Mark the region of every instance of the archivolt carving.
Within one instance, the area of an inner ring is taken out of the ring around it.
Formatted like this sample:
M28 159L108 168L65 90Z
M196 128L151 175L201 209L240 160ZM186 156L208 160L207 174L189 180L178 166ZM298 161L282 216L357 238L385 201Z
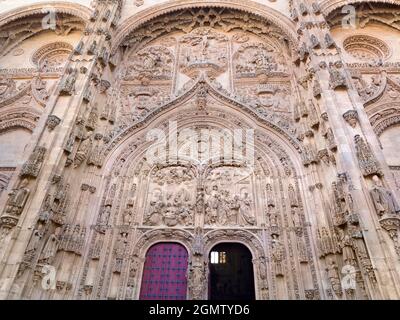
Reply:
M136 43L146 44L152 39L161 35L166 31L182 30L187 33L199 26L221 27L227 31L234 29L241 29L242 25L240 21L244 15L248 20L245 24L250 24L252 28L247 28L247 32L253 30L256 34L277 37L280 39L286 37L290 46L293 51L296 37L293 24L289 19L270 8L252 2L251 6L245 2L237 0L232 0L223 3L213 0L201 3L201 2L190 0L188 1L182 1L178 4L171 1L142 11L137 15L129 19L117 30L117 34L113 43L113 52L115 53L117 49L122 43L127 44L132 43L133 38ZM149 21L161 15L160 14L172 13L167 22L160 20L156 23L153 21L150 25ZM178 10L182 10L179 14L175 14ZM153 31L148 33L149 28ZM225 22L223 16L227 18ZM185 10L191 7L191 10Z
M344 49L351 55L359 60L368 61L386 60L390 55L390 50L386 43L379 39L366 35L355 35L349 37L344 40L343 45Z
M381 24L391 27L397 30L400 30L400 18L397 13L399 9L397 0L368 0L370 1L357 0L326 0L326 4L322 5L327 20L331 26L340 26L342 19L348 12L341 12L340 7L351 4L355 7L357 26L363 28L370 23ZM336 1L336 5L332 3Z
M327 16L337 9L342 7L346 5L356 4L360 3L364 3L368 2L370 4L375 4L373 3L380 4L378 3L385 4L395 4L399 3L395 0L322 0L320 6L321 10L325 16Z
M109 143L105 150L106 155L120 143L124 138L138 130L140 128L146 125L153 119L161 114L165 111L175 108L180 105L189 100L202 86L206 85L208 94L224 104L233 106L238 108L251 116L252 116L278 133L282 134L294 147L299 152L301 153L302 147L294 136L294 130L292 132L283 126L280 118L276 118L272 116L265 116L261 115L253 109L236 100L235 97L230 97L228 92L222 92L210 84L207 80L200 78L192 87L172 101L164 104L155 110L149 113L143 118L138 120L132 125L123 125Z
M30 109L26 110L27 109L17 108L19 109L8 110L0 113L0 132L10 130L16 128L23 128L27 129L32 132L36 128L36 124L40 117L40 113L34 109Z
M384 130L393 125L399 123L400 113L400 80L396 78L390 77L385 74L381 74L380 76L373 76L370 86L365 89L361 90L361 92L370 92L371 94L369 99L365 102L366 111L369 117L369 119L377 135L381 135Z
M43 27L43 10L40 14L36 14L22 18L18 20L13 20L7 24L2 25L0 20L0 29L2 32L0 36L0 48L1 46L0 54L4 56L5 55L15 48L25 40L45 30ZM83 30L84 26L84 22L80 18L66 14L58 14L57 25L53 32L59 35L67 35L74 30Z
M213 247L217 244L221 242L237 242L242 243L248 247L252 253L254 259L265 256L263 247L261 239L256 235L250 231L242 230L228 229L230 230L216 230L210 231L205 233L204 238L205 241L204 246L206 253L210 252Z
M53 71L63 66L67 60L69 55L72 51L73 47L71 44L63 42L54 42L56 43L51 43L44 46L39 49L34 53L32 57L32 61L38 68L42 72L46 72Z
M179 229L174 230L172 229L158 229L145 232L140 236L135 244L131 248L131 256L134 255L144 258L148 249L153 245L159 242L178 242L182 244L187 248L188 252L191 252L193 238L193 234L187 231Z
M54 9L57 13L68 14L73 16L80 17L84 21L88 21L92 13L91 9L85 6L79 4L62 2L54 1L49 2L42 2L39 4L31 4L27 6L23 6L11 11L4 13L0 15L0 28L5 25L13 21L33 15L38 14L43 14L43 8L50 8Z

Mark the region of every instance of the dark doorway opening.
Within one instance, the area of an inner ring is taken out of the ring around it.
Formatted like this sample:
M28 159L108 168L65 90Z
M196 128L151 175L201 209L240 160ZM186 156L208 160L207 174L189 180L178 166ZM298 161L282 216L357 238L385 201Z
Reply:
M209 258L209 296L210 300L255 300L255 292L253 266L251 253L247 247L238 243L222 243L217 245L211 250Z

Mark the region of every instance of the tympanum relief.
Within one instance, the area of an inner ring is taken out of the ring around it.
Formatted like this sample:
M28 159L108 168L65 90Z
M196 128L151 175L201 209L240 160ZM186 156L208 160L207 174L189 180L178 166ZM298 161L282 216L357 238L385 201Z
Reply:
M214 227L231 226L256 226L255 207L253 196L254 192L251 181L252 175L249 169L221 165L215 168L209 169L205 175L199 167L176 166L160 168L152 172L150 179L147 204L144 216L143 224L148 226L189 227L194 225L195 216L200 215L201 222L206 226ZM203 194L203 200L199 204L199 189Z

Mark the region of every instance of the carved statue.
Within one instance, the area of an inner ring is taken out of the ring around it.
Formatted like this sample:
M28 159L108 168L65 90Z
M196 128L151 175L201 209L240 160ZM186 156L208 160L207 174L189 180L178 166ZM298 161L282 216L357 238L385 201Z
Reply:
M130 205L128 205L124 211L123 216L123 225L130 225L132 221L133 215L133 207Z
M356 259L353 247L353 240L349 234L349 233L339 228L338 227L339 237L339 245L342 251L343 258L344 264L349 265L356 266Z
M99 217L98 223L101 225L106 225L108 222L111 212L111 206L105 206L102 210Z
M382 175L381 169L378 162L369 145L359 134L354 137L356 152L356 156L357 156L360 168L364 176L368 176L373 174Z
M36 178L39 174L42 164L44 160L46 149L45 147L37 146L34 150L32 154L30 155L29 159L23 166L20 175L22 177L31 177Z
M83 162L89 155L92 148L93 141L92 140L89 136L88 138L82 141L75 156L74 161L74 166L76 167L80 166Z
M37 228L33 232L31 238L27 247L24 254L20 267L18 271L17 277L20 277L28 267L32 266L33 263L39 248L40 242L43 236L43 225L39 224Z
M342 294L342 288L338 270L338 267L334 260L330 260L332 261L329 261L326 269L329 281L330 281L332 288L336 295L341 296Z
M24 179L21 183L18 189L13 190L10 194L9 198L6 205L6 213L9 214L13 215L17 215L17 216L21 214L25 206L27 200L29 196L30 191L27 187L29 183L28 179Z
M272 205L268 207L268 211L267 214L269 218L269 222L271 227L274 227L279 226L278 219L278 214L277 210L274 205L273 207Z
M57 228L53 234L51 234L46 243L39 259L41 263L53 264L52 263L57 253L60 241L61 228Z
M240 206L240 197L237 195L235 195L233 199L230 201L229 206L230 210L228 212L227 219L229 224L234 225L238 225L239 221L238 221Z
M195 255L202 256L204 253L204 243L203 232L201 228L196 228L193 243L193 254Z
M347 82L346 77L343 71L340 69L332 67L333 68L329 68L330 80L329 78L330 86L333 89L335 89L339 87L347 87Z
M75 90L75 85L77 78L78 74L77 70L73 68L69 68L67 77L61 82L60 89L60 93L70 95L74 94Z
M128 234L126 233L122 233L118 238L114 248L114 257L113 272L118 273L122 272L122 263L125 256L125 252L127 247L128 239L127 240Z
M251 209L252 201L250 198L248 193L246 192L241 200L240 206L239 213L240 218L244 220L244 222L251 225L255 225L256 222L254 217L251 212Z
M98 110L97 105L94 105L94 106L91 111L86 122L86 128L93 131L96 129L98 118Z
M162 202L152 201L150 204L150 213L145 223L151 226L153 226L160 225L162 222L162 210L164 207L164 203Z
M284 249L283 245L279 239L275 235L272 241L272 260L274 264L274 269L276 277L277 276L284 276L284 268L283 264L284 254Z
M191 266L189 270L188 283L189 290L191 294L191 299L194 300L200 300L204 299L203 295L204 291L204 285L206 277L205 276L205 268L204 266L201 262Z
M373 186L370 192L377 213L379 217L381 217L387 214L399 214L400 208L392 192L383 186L381 181L378 176L374 175L372 179L373 181Z

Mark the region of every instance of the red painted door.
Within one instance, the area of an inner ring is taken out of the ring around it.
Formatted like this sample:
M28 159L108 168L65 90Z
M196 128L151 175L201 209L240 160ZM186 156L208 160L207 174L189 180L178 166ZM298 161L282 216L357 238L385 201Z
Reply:
M188 253L185 247L176 243L160 243L151 247L147 252L145 261L140 294L140 300L186 300L187 296L187 279L188 257Z

